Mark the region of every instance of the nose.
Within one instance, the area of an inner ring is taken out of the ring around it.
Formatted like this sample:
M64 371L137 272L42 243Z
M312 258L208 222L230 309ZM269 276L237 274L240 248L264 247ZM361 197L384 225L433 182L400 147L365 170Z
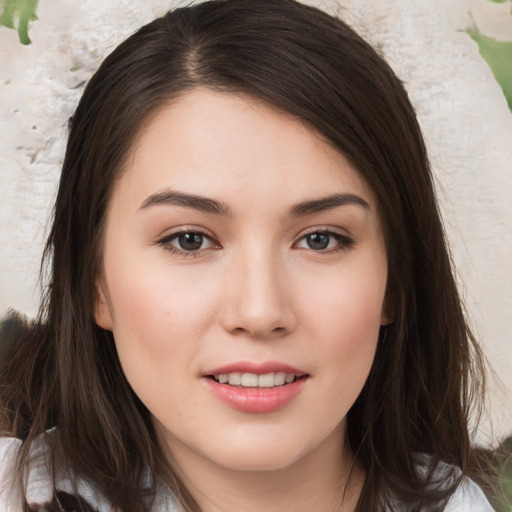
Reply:
M235 268L230 271L226 283L226 290L224 307L222 311L222 321L224 328L229 332L236 335L244 335L264 339L280 337L294 330L296 325L296 317L293 309L291 284L284 271L284 265L279 263L275 257L263 255L259 253L241 258Z

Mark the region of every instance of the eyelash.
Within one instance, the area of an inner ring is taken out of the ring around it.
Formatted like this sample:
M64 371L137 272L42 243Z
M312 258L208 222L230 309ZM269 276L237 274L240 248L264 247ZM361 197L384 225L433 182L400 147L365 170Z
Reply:
M191 258L200 256L203 251L213 248L216 249L220 248L220 244L213 239L209 234L204 231L195 228L190 230L185 229L168 235L156 241L156 244L173 254L183 258ZM337 242L337 246L333 248L329 248L317 250L305 248L306 250L310 250L314 253L326 253L330 254L351 249L355 245L355 241L349 236L327 229L315 228L303 234L293 245L295 248L303 240L312 235L322 235L334 238ZM173 241L183 235L198 235L202 237L202 242L206 239L210 240L213 246L204 249L190 250L180 249L171 244Z

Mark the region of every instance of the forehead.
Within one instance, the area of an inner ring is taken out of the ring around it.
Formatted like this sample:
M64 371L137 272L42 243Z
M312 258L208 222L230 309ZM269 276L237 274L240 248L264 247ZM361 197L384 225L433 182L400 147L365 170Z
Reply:
M119 187L135 196L147 195L166 187L208 196L237 197L243 191L247 201L249 195L259 202L277 197L283 202L292 202L336 192L353 192L363 196L370 203L374 202L373 193L365 181L345 157L312 128L292 116L249 96L195 89L157 110L141 129L128 157Z

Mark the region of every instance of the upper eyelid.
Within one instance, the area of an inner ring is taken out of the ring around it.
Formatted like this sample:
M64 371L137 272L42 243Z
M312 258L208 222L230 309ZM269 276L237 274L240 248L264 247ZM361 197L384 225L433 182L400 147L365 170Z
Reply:
M196 226L179 226L181 227L174 228L170 230L166 230L156 237L157 241L171 238L179 235L185 233L195 233L200 234L216 242L217 238L209 230Z
M307 228L301 231L296 235L295 240L299 240L304 237L310 234L315 233L325 233L329 234L336 235L348 238L352 238L352 236L346 229L330 226L315 226L310 228Z

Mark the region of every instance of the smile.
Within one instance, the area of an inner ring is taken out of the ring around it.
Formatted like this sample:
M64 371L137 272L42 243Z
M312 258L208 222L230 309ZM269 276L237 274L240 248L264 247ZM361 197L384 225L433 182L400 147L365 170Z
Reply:
M234 409L246 413L269 413L277 411L284 407L300 394L309 379L310 375L289 365L279 362L254 363L250 362L239 362L214 369L203 374L203 381L210 392L225 404Z
M271 388L292 383L299 377L293 373L277 372L272 372L264 374L234 372L232 373L224 373L211 376L215 381L221 384L227 384L231 386L241 387L264 388Z

